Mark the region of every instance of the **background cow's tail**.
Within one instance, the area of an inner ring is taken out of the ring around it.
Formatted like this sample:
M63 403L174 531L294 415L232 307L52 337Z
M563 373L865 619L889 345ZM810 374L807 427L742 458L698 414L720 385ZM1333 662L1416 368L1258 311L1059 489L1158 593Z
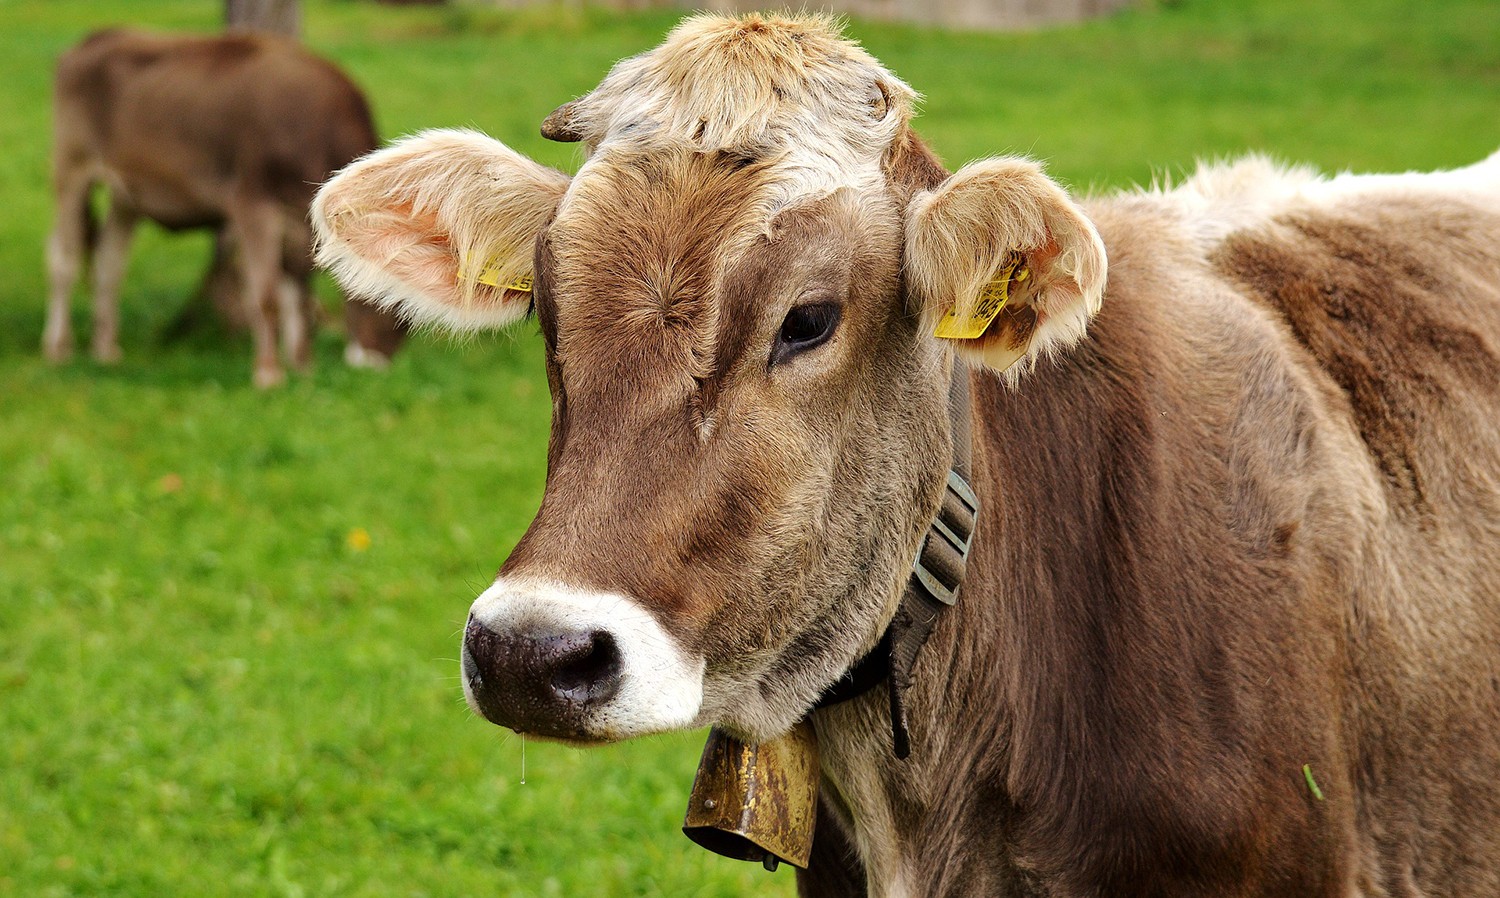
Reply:
M53 117L52 180L59 228L73 229L80 236L85 259L91 258L97 243L100 227L92 211L92 193L99 175L98 158L101 139L96 126L103 117L102 110L112 102L108 84L97 64L96 53L114 37L115 31L104 31L91 35L80 45L65 53L59 62L54 86Z
M54 184L56 207L56 231L60 234L70 233L77 236L63 242L78 248L80 262L85 263L92 259L99 239L100 224L93 210L93 197L96 180L94 173L86 164L65 158L55 160Z

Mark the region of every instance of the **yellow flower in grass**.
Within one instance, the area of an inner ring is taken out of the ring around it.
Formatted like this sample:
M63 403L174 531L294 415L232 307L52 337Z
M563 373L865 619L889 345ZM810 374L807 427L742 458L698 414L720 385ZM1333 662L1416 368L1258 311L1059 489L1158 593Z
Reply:
M346 534L345 545L351 552L360 553L367 551L371 545L371 536L364 527L354 527Z

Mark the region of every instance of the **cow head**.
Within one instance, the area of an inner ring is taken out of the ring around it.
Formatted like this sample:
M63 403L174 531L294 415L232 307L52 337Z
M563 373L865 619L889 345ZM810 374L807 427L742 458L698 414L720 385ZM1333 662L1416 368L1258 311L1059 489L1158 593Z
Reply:
M472 608L464 639L464 683L472 706L491 721L546 737L589 743L716 722L754 741L784 732L879 636L895 610L919 539L940 498L950 452L946 395L954 348L975 363L1013 372L1077 339L1102 295L1105 256L1094 229L1065 193L1028 161L980 161L949 177L909 128L914 93L822 18L770 18L689 18L656 50L619 63L597 90L552 114L543 133L584 143L588 159L571 179L474 132L436 131L410 138L350 166L325 186L314 208L324 260L349 287L380 296L410 317L464 329L504 325L536 311L554 405L545 497L533 524ZM952 309L967 317L988 281L1019 259L1029 272L998 317L959 344L932 337L935 322Z
M350 295L345 302L345 323L348 339L345 355L346 364L356 368L385 369L407 337L409 326L407 319L399 314Z

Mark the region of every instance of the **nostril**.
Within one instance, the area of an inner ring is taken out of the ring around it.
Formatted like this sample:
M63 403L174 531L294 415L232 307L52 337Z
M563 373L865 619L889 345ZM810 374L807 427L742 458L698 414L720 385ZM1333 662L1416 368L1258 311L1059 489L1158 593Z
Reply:
M466 677L472 680L481 676L482 671L481 659L488 662L495 653L498 637L484 626L471 615L466 624L462 647L462 668Z
M571 644L558 655L550 681L552 689L561 697L571 701L599 701L612 695L618 687L621 667L621 656L613 636L605 631L594 631L585 637L568 640Z
M462 656L462 668L466 693L474 706L485 719L521 731L571 737L581 735L588 713L617 697L624 680L624 657L616 638L606 630L556 631L505 628L497 631L473 617L466 623Z

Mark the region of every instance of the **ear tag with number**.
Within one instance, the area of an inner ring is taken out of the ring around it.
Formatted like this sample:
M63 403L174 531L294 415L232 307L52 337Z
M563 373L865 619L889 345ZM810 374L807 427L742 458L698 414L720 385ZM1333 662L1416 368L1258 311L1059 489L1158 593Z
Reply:
M496 265L490 264L485 266L476 274L472 274L466 267L461 269L460 276L466 279L472 279L478 283L511 291L527 293L531 292L533 283L532 275L522 275L517 277L509 283L501 285L500 280L501 271Z
M1028 278L1029 272L1020 256L1016 256L998 271L995 277L982 288L977 302L970 315L960 320L955 309L950 308L939 321L934 331L935 336L950 339L974 339L980 337L1009 301L1009 290L1012 283L1020 283Z

